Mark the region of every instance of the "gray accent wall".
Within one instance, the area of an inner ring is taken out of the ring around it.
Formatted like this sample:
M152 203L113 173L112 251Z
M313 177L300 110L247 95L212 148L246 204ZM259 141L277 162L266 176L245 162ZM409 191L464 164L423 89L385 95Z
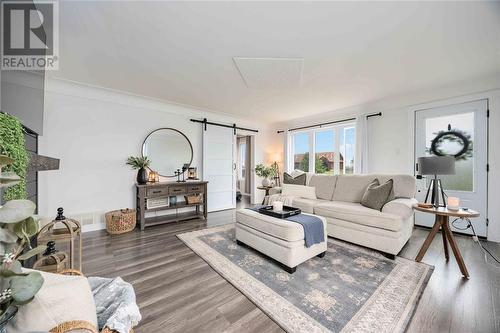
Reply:
M1 71L1 90L0 94L1 110L20 119L24 126L41 136L43 132L44 88L44 76L43 72L17 71Z

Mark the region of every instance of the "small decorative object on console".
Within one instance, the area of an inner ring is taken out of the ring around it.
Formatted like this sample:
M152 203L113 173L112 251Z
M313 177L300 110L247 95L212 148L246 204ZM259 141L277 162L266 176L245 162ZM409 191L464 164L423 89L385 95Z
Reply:
M418 203L418 207L423 208L432 208L433 206L433 204L429 203L420 203L422 202Z
M148 182L153 183L158 181L159 179L158 173L156 171L152 171L152 169L149 173L148 178Z
M146 184L148 180L148 176L146 168L150 166L151 162L148 158L147 156L141 157L136 157L130 156L127 160L126 164L130 166L133 170L134 169L138 170L137 179L137 183L140 184Z
M198 180L197 173L197 167L189 167L188 170L188 179L191 180Z
M132 231L136 225L136 210L127 208L125 209L117 210L109 212L105 214L106 224L106 229L108 233L113 234L120 234Z
M259 209L259 213L277 218L284 219L292 216L301 214L301 209L289 206L283 206L281 211L275 211L273 210L273 206L264 206Z

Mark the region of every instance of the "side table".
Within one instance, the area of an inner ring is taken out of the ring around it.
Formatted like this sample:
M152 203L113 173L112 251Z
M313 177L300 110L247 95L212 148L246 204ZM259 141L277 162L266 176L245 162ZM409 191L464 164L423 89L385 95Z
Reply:
M446 207L442 207L434 208L435 207L427 208L414 206L414 209L421 212L433 214L435 215L435 222L429 234L425 240L415 260L415 261L420 262L424 256L432 241L439 230L442 229L442 236L445 256L446 260L449 260L448 243L449 242L454 255L457 261L459 267L464 277L469 278L469 274L461 254L449 225L449 217L468 218L472 218L481 216L478 212L471 210L465 210L461 209L456 211L447 209Z
M269 197L269 190L274 187L270 186L260 186L256 188L260 190L265 190L265 195L262 202L262 205L264 205L265 201L265 199L268 195Z

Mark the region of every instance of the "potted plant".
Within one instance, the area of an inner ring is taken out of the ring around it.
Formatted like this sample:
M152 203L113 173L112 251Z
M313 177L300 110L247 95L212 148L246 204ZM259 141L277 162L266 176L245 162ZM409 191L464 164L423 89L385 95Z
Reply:
M136 157L130 156L127 160L126 164L130 166L134 169L138 170L137 177L137 183L140 184L146 184L148 180L147 168L150 166L151 162L148 158L147 156L140 157Z
M28 200L12 200L7 202L4 206L0 207L0 258L1 262L0 269L0 332L5 332L5 328L9 321L14 317L17 312L17 307L28 303L32 300L43 284L43 279L40 273L35 271L23 272L20 260L25 260L41 253L45 250L45 246L31 247L30 240L38 231L38 220L33 217L36 206L34 203ZM18 184L21 180L14 172L2 172L2 167L13 163L13 160L6 156L0 154L0 188L9 187Z
M276 172L275 168L271 167L268 167L262 164L258 164L257 166L256 164L255 171L256 175L263 178L262 181L262 186L267 187L271 186L272 183L270 178L274 177L276 176Z

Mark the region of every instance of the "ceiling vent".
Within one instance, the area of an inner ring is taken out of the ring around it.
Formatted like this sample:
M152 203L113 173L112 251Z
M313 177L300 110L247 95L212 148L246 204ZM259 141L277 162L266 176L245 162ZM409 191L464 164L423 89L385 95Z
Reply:
M234 57L233 60L241 76L247 87L255 89L281 89L300 88L302 83L303 62L303 58L252 58Z

